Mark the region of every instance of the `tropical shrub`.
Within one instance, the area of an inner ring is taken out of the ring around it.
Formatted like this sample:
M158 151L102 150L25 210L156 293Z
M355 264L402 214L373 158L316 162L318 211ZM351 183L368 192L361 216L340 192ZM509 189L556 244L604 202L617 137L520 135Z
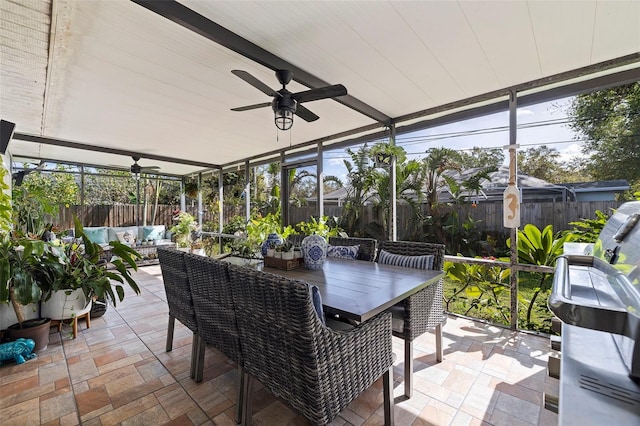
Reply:
M444 299L446 311L453 311L453 304L457 302L457 305L462 307L464 315L469 315L475 310L475 316L495 322L506 324L510 324L509 285L510 270L497 266L449 262L445 262L444 269L448 282L453 284L451 291L445 291Z
M595 210L596 219L582 219L581 221L571 222L568 224L573 226L573 230L565 231L565 233L574 235L574 241L578 242L591 243L595 242L610 216L599 210Z
M534 225L526 224L523 229L518 231L517 253L519 262L533 265L548 266L555 266L556 259L563 254L563 247L565 242L574 241L575 237L571 234L561 233L553 234L553 225L546 226L542 231ZM530 300L522 299L520 300L527 305L526 320L526 326L530 327L532 324L531 320L533 311L538 297L541 293L548 293L551 287L552 281L552 273L532 273L523 274L520 278L519 285L527 285L533 287L533 294ZM538 306L538 308L547 309L545 300L542 307ZM510 241L507 239L507 246L510 246Z

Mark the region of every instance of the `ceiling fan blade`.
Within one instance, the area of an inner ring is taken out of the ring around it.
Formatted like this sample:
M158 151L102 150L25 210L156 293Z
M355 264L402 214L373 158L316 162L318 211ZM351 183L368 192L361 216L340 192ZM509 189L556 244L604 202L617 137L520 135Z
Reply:
M320 118L316 114L310 111L310 110L299 104L298 103L295 114L304 120L308 122L312 122L317 120Z
M160 166L143 166L141 170L144 172L147 171L155 171L160 169Z
M267 103L263 103L246 106L242 107L233 108L230 110L235 111L245 111L264 107L271 106L272 102L265 102Z
M267 85L249 73L245 71L241 70L232 70L231 72L235 75L251 85L269 96L281 96L277 92L272 89Z
M309 90L295 93L290 96L300 103L305 102L313 101L322 99L343 96L347 94L347 89L342 84L338 84Z

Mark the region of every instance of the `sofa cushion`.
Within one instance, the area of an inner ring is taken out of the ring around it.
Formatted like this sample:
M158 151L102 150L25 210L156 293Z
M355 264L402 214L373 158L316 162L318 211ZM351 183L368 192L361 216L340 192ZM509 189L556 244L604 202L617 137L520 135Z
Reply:
M85 227L84 230L85 235L87 236L89 240L97 244L107 244L109 240L108 237L108 227Z
M107 228L108 230L108 241L120 241L117 234L123 232L127 232L133 235L136 241L140 239L138 227L136 226L131 226L127 227L111 227Z
M158 225L156 226L146 226L142 227L142 240L161 240L164 238L165 230L165 225Z

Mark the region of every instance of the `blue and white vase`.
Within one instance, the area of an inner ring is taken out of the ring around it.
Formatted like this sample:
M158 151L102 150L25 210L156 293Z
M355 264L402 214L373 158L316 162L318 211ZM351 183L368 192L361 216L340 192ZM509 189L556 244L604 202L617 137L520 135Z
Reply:
M270 246L272 242L276 244L282 244L283 242L282 238L276 233L271 233L267 235L267 240L262 243L261 248L261 252L263 257L266 257L267 253L267 249L271 247Z
M309 269L321 269L326 259L327 254L328 244L324 237L317 235L311 235L303 238L301 245L305 266Z

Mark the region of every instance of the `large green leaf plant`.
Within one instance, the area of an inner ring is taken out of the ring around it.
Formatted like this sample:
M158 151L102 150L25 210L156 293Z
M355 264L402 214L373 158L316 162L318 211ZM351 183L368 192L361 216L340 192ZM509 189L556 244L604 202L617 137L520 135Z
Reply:
M552 225L548 225L542 230L531 224L526 224L523 229L518 231L517 251L519 262L527 264L545 266L554 266L557 258L563 254L564 250L564 243L576 240L575 236L571 234L558 233L554 235ZM526 318L527 324L531 325L531 319L536 300L541 293L550 291L552 280L552 273L528 273L523 275L520 282L521 284L526 281L533 285L533 295L530 301L522 300L528 304ZM507 246L510 247L510 240L507 240Z
M115 306L125 298L124 286L112 284L112 280L122 284L127 283L136 294L140 294L140 290L129 269L137 270L136 260L142 257L131 247L118 241L109 242L112 258L108 260L115 269L107 269L103 249L87 237L79 220L74 217L76 240L67 244L53 243L47 245L43 258L43 264L37 275L44 284L44 299L47 301L53 291L82 289L85 295L89 298L93 297L108 300Z

